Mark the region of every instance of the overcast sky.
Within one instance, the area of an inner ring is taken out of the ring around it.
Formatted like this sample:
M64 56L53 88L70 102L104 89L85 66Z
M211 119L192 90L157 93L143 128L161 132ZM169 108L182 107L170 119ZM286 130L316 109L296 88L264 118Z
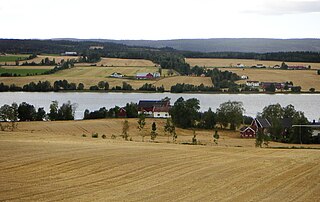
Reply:
M19 38L23 39L36 38L44 39L53 38L80 38L87 39L92 38L115 39L171 39L194 38L320 38L320 0L27 0L0 0L0 38Z

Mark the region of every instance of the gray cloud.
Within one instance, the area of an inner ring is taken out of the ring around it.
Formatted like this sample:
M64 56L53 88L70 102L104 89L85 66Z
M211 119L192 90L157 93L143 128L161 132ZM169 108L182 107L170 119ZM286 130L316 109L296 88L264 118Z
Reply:
M264 2L261 6L254 10L248 10L244 12L246 12L265 15L277 15L292 14L307 13L311 13L320 12L320 1L290 1L284 0L286 1L268 1Z

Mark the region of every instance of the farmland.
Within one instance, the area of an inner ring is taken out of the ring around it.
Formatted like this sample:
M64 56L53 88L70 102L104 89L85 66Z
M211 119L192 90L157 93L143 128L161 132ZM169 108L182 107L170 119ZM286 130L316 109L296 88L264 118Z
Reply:
M0 74L4 73L8 73L9 74L22 76L33 75L41 74L47 71L49 70L47 69L42 69L38 68L36 69L32 68L34 69L22 68L24 69L20 68L0 68Z
M245 75L249 77L249 80L254 80L262 82L282 82L291 81L295 84L293 85L301 86L303 91L307 91L311 88L320 89L320 81L319 76L315 70L285 70L263 69L253 69L247 68L243 70L242 68L223 68L223 70L227 70L235 73L241 76L241 75ZM245 79L238 82L241 83L245 83Z
M12 132L0 132L0 180L0 200L54 201L58 200L81 201L95 200L108 201L166 201L179 200L202 201L220 201L227 200L238 201L259 200L278 201L319 201L320 182L318 166L320 162L319 150L311 149L258 149L253 147L254 140L238 139L235 133L221 131L218 146L211 143L212 131L197 131L197 138L207 146L199 146L163 143L167 140L162 131L164 120L156 120L160 135L155 139L161 143L153 143L149 141L150 137L146 135L146 142L142 142L137 130L135 119L129 119L130 126L129 135L133 137L133 142L125 142L119 137L124 119L107 119L105 120L53 122L39 122L19 123L18 129ZM191 141L192 130L177 129L179 143ZM149 131L153 119L147 119L147 128L145 132ZM99 133L99 138L90 138L93 132ZM110 139L111 134L115 134L118 138ZM283 146L285 145L272 143L271 146ZM102 139L101 134L106 134L107 139ZM84 133L88 137L81 137Z
M188 63L192 66L199 65L197 66L214 67L236 67L237 64L243 64L243 65L248 67L255 66L258 64L262 64L266 66L267 67L272 67L276 65L281 65L282 61L264 61L260 60L242 59L229 59L209 58L187 58L186 61ZM288 65L298 65L307 66L311 65L312 70L313 69L320 69L320 63L313 63L293 62L284 62Z
M11 63L9 64L14 63L15 65L15 61L20 60L25 60L30 56L26 54L22 54L16 55L9 54L7 55L0 55L0 64Z

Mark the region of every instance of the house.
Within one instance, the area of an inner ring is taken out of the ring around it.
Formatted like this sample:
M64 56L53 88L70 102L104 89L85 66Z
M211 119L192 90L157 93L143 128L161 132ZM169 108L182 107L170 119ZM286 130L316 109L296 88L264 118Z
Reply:
M248 76L244 75L243 76L242 74L241 79L245 80L248 79Z
M256 136L256 132L249 126L245 126L241 128L240 131L240 137L243 138L254 138Z
M170 108L170 100L140 100L138 104L138 114L144 114L148 117L159 118L169 118L170 116L169 112Z
M296 65L294 66L288 66L288 68L286 69L291 70L304 70L308 69L308 67L300 65Z
M239 68L244 68L245 66L243 64L239 63L235 66Z
M272 67L275 69L280 69L282 67L280 65L276 65Z
M119 118L126 118L127 116L126 109L123 107L122 106L119 110L118 115Z
M265 118L257 118L253 120L250 126L256 133L260 130L261 131L264 133L267 133L268 128L272 127L271 126L270 122Z
M162 75L158 72L153 72L155 73L137 73L136 75L136 79L151 79L158 78Z
M90 46L89 49L92 50L101 50L105 48L102 46Z
M272 82L261 82L261 88L264 89L268 88L272 85L274 85L276 89L280 90L284 89L285 85L284 83Z
M264 68L266 67L262 64L258 64L257 63L256 68Z
M66 53L62 53L61 55L70 56L77 56L78 55L77 52L64 52Z
M117 78L121 78L124 76L120 73L115 72L111 74L110 77Z
M260 82L258 81L247 81L246 84L246 86L253 87L259 87L260 86Z

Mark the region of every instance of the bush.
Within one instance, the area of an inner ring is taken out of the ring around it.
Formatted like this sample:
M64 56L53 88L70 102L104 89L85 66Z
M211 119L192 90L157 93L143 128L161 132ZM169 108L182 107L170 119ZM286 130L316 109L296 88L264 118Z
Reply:
M98 133L93 133L92 136L92 138L98 138L99 134L98 136Z
M82 137L87 137L86 134L83 134Z
M106 139L106 135L102 135L102 138L105 139Z
M116 139L116 135L112 134L111 137L111 139Z

